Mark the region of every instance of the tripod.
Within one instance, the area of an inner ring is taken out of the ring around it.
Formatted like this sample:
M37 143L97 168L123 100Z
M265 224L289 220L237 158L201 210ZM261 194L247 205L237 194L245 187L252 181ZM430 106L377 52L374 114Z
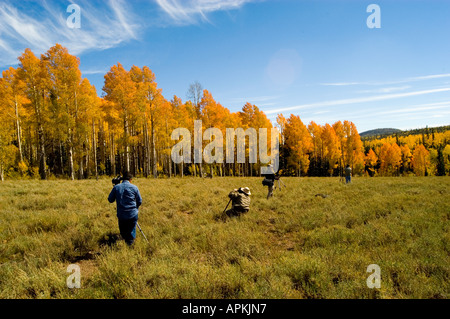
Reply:
M231 203L232 199L230 199L222 214L224 214L226 211L230 203Z
M342 158L340 158L339 163L339 183L345 183L345 181L343 175L342 160Z
M282 189L281 184L286 188L287 188L287 187L281 179L282 178L278 178L278 180L275 180L278 181L278 187L280 191ZM276 182L274 184L274 188L276 191L277 185L276 187Z
M148 243L150 242L148 241L140 226L138 222L137 225L137 226L142 234L144 238L147 242Z

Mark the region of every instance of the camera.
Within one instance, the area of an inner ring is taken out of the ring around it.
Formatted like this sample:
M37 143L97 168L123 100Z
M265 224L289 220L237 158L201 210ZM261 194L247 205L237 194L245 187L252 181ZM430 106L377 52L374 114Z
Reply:
M113 186L114 185L118 185L123 179L123 177L121 176L117 176L117 177L112 179Z

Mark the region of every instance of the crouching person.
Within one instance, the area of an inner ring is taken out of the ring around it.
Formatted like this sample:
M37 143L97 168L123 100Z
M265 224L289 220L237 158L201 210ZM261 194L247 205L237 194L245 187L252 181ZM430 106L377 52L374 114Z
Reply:
M240 217L241 214L246 213L249 211L250 207L250 197L251 193L249 187L244 187L246 188L242 188L236 189L229 193L229 195L228 195L232 202L232 207L230 210L226 211L226 215L229 217Z

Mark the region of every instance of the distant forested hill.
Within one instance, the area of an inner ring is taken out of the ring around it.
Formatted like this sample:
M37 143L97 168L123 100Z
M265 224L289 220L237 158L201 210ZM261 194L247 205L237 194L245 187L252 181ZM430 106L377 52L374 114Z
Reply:
M360 137L362 138L369 137L375 136L374 137L382 135L389 135L402 132L401 130L393 128L379 128L381 129L376 129L367 131L360 133Z
M444 132L450 130L450 125L445 126L435 127L428 127L409 130L405 130L403 131L398 129L392 128L384 128L371 130L363 132L359 134L362 140L368 140L380 138L384 138L393 135L403 136L428 134Z
M361 138L366 155L365 160L366 168L370 175L378 174L382 176L394 176L407 175L413 173L418 176L439 176L450 175L450 125L437 127L428 127L417 129L398 131L388 134L367 135Z

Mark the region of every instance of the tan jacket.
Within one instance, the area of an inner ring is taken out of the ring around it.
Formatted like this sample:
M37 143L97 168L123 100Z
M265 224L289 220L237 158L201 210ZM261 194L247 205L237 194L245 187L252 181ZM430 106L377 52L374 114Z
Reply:
M236 189L229 193L229 198L232 199L232 205L234 209L241 210L247 210L247 212L250 208L250 196L240 192Z

